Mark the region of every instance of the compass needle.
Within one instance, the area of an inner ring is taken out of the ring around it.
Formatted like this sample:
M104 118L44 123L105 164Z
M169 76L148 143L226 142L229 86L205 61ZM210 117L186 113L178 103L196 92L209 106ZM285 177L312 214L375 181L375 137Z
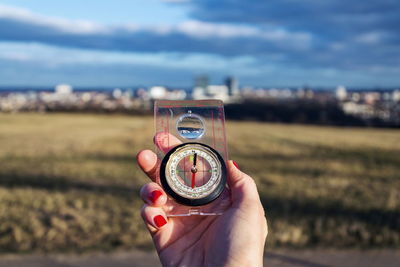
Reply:
M192 190L195 186L195 176L197 171L196 167L197 153L193 153L195 154L190 156L192 158L193 164L192 168L191 169L192 175L192 179L191 184Z
M197 157L197 153L194 153L193 158L193 166L196 166Z
M192 175L191 188L193 189L195 186L195 174L197 174L193 172Z

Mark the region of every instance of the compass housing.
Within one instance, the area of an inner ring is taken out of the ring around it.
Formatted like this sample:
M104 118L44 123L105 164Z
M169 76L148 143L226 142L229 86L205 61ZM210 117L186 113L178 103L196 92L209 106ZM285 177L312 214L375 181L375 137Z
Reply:
M191 206L200 206L205 205L213 201L219 197L225 188L227 179L227 173L225 161L222 157L216 150L209 146L201 143L195 142L188 142L177 146L172 149L166 154L161 163L160 170L160 182L163 188L166 192L170 196L179 203L184 205ZM173 155L179 150L186 147L190 148L192 145L194 148L198 147L208 151L212 154L211 157L217 161L219 167L217 171L219 176L217 180L215 185L211 187L211 192L207 193L204 197L195 198L197 197L188 198L190 197L185 197L178 193L172 188L174 187L169 184L167 176L172 176L168 173L169 171L167 166L171 163Z

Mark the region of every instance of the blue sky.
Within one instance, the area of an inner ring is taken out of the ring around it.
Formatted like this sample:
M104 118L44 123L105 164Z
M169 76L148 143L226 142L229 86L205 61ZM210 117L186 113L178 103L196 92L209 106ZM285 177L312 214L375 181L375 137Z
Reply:
M16 0L0 1L0 86L52 86L59 83L69 83L75 86L127 86L163 84L173 86L191 86L194 75L207 74L213 83L221 83L226 74L238 76L241 85L262 86L314 86L333 87L339 85L354 87L400 87L400 2L393 0L340 1L336 0L255 0L251 1L237 0L146 0L82 1Z

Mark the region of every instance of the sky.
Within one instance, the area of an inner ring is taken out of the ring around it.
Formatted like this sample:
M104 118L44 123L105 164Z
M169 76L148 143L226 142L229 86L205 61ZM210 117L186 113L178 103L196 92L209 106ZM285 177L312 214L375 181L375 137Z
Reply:
M362 1L318 0L213 0L116 0L112 1L90 0L82 1L18 0L0 1L0 86L53 86L60 83L67 83L77 87L121 87L163 85L181 87L192 87L194 77L198 75L209 75L212 84L220 84L228 74L237 77L241 86L314 87L335 87L339 85L350 87L400 87L400 2L396 0L366 0Z

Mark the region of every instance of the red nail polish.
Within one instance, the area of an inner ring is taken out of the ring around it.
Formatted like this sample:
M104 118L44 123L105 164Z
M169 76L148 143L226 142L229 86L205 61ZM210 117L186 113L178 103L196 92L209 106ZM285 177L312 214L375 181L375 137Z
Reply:
M155 216L153 220L154 220L155 225L159 228L163 226L167 223L166 219L161 215L156 215L158 216Z
M239 166L238 165L235 161L232 161L232 162L237 169L240 170Z
M158 190L155 190L150 194L149 198L154 204L162 194L162 192Z

